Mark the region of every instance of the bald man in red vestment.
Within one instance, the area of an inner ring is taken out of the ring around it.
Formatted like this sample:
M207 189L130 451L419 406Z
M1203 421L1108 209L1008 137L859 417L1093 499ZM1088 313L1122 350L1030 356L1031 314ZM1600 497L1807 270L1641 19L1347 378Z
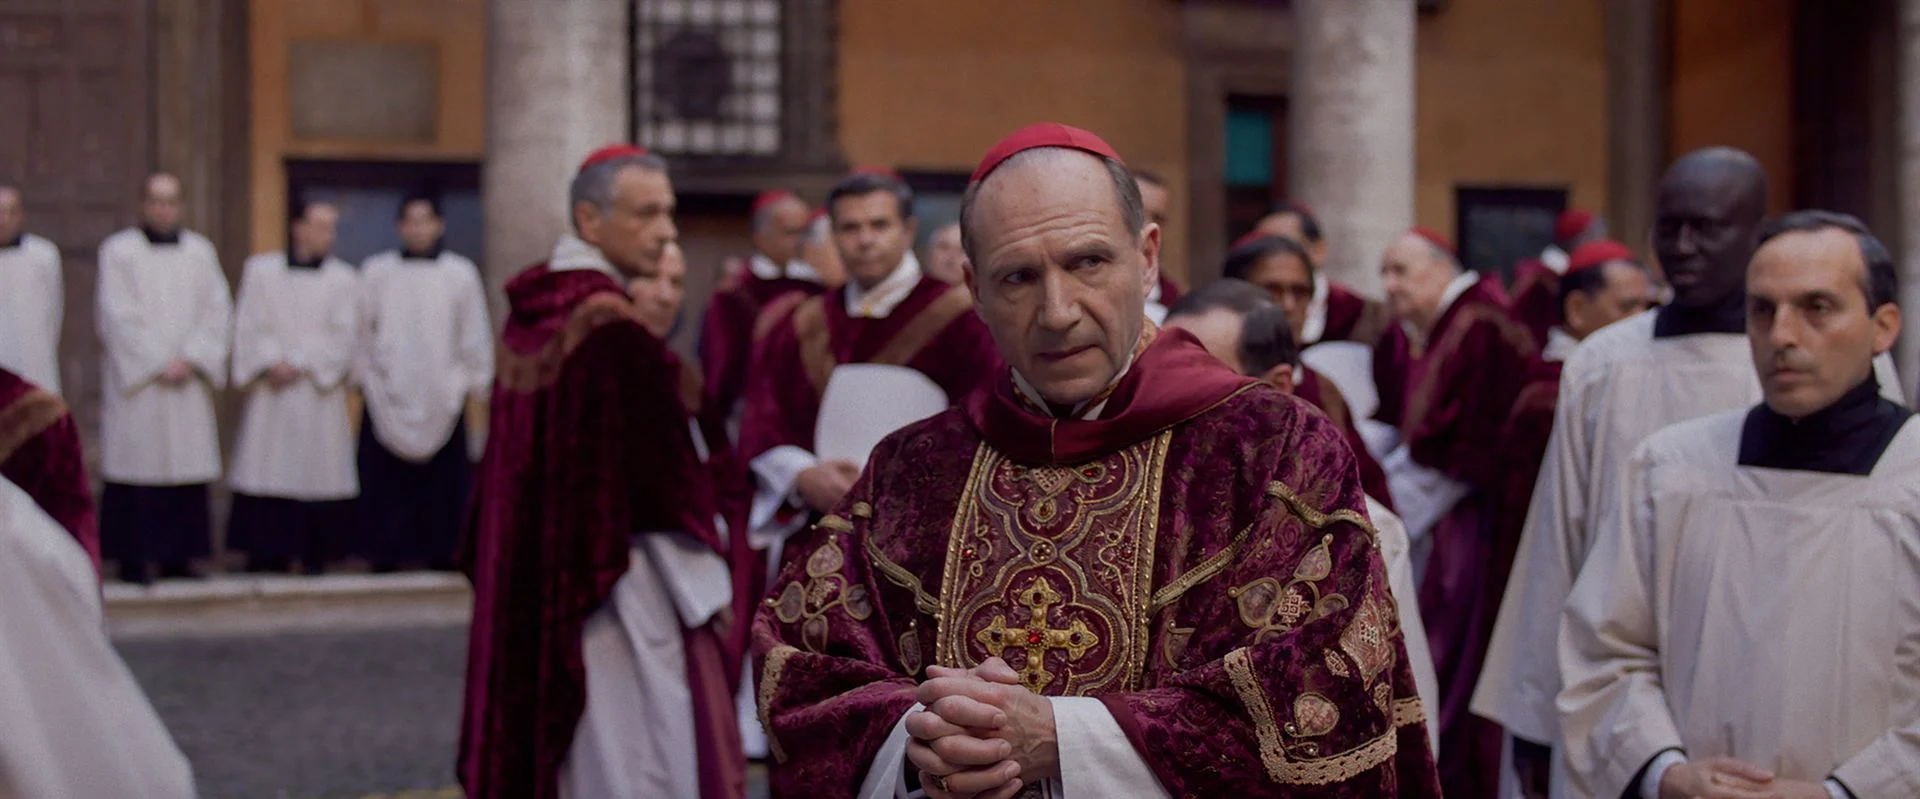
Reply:
M753 253L738 276L713 294L704 317L699 342L699 359L704 372L705 394L703 403L722 419L732 419L737 416L753 352L755 322L762 310L790 295L804 297L821 293L827 288L820 272L799 257L812 218L807 204L789 191L777 190L760 194L751 205Z
M1398 427L1401 445L1384 459L1397 506L1419 551L1423 537L1428 555L1423 573L1420 602L1440 682L1441 774L1448 797L1490 796L1497 787L1501 738L1497 727L1471 716L1467 709L1497 608L1484 588L1494 556L1489 535L1491 491L1500 483L1504 461L1498 436L1517 397L1537 346L1511 314L1498 284L1462 267L1448 241L1432 231L1412 230L1399 237L1383 255L1382 276L1388 300L1401 323L1389 330L1376 354L1376 382L1382 390L1380 419ZM1388 393L1395 381L1401 386L1397 394Z
M18 486L82 545L98 571L100 564L100 544L98 524L78 429L67 405L57 396L29 382L12 372L0 367L0 475Z
M675 237L674 194L664 161L630 145L614 145L591 154L578 171L569 190L572 232L561 237L548 261L519 273L505 286L511 308L500 344L487 451L481 465L460 560L475 595L458 774L470 799L558 799L562 797L639 796L736 799L744 794L744 768L724 641L737 603L714 480L689 425L692 382L626 292L629 279L654 274Z
M1136 184L1111 147L1087 131L1047 122L1018 131L988 151L970 182L961 214L975 304L1006 363L957 407L889 435L845 501L798 539L754 625L761 715L774 746L770 774L776 796L895 797L923 787L931 797L1403 796L1439 796L1424 724L1387 577L1350 450L1323 414L1219 363L1186 331L1160 331L1145 320L1145 300L1157 277L1160 231L1145 218Z

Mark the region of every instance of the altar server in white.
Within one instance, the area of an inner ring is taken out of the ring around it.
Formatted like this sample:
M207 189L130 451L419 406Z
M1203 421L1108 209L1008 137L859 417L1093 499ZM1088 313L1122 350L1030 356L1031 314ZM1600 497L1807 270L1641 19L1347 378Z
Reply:
M1789 799L1920 797L1920 427L1909 408L1881 397L1873 360L1892 346L1901 328L1893 260L1884 247L1854 217L1817 211L1792 213L1765 227L1747 277L1748 335L1765 402L1667 428L1648 438L1633 454L1614 515L1625 528L1602 535L1569 598L1558 651L1567 688L1558 696L1568 797L1618 797L1769 796Z
M468 491L471 463L464 413L469 398L486 399L493 375L493 335L479 272L473 261L443 249L444 222L436 199L412 196L401 205L399 223L403 249L374 255L364 263L361 278L361 332L356 369L367 401L358 450L361 501L359 552L379 571L418 566L451 570Z
M213 399L226 382L232 305L229 286L212 245L203 235L182 228L181 182L171 174L156 173L144 183L140 226L115 233L100 246L97 324L103 346L102 471L105 486L101 510L103 555L118 562L122 580L149 582L153 565L166 577L190 577L190 562L210 553L208 485L222 475Z
M332 254L339 214L332 204L309 201L290 222L290 250L257 255L247 260L238 296L232 382L247 396L230 475L234 496L226 548L247 553L249 567L258 571L287 571L296 560L309 573L319 573L329 556L339 552L354 523L352 499L358 494L353 435L348 414L347 381L358 333L358 271Z
M18 186L0 182L0 366L16 373L37 386L53 394L61 394L57 357L64 309L64 293L61 255L55 243L25 231L24 194Z
M7 600L0 604L0 739L0 799L91 799L98 798L191 799L196 793L189 764L107 637L99 588L89 556L72 537L16 485L0 477L0 584L7 586Z

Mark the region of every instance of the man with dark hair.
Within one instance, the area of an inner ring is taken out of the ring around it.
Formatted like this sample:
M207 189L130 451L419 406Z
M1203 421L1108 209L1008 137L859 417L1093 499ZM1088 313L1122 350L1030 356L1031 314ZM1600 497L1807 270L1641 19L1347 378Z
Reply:
M772 741L772 790L777 796L896 797L923 789L930 798L1033 796L1438 796L1422 714L1384 564L1347 446L1323 415L1221 365L1186 331L1156 329L1143 314L1160 247L1159 228L1146 220L1133 178L1112 148L1090 132L1048 122L1019 130L986 151L963 198L961 216L975 307L1005 362L961 404L892 434L874 449L870 467L838 507L799 538L754 626L761 717Z
M757 319L763 311L778 307L772 314L782 314L803 299L820 293L826 289L820 272L799 257L812 213L806 203L790 191L773 190L759 194L750 205L753 253L737 281L714 292L700 329L699 354L705 381L704 406L714 418L729 420L729 427L737 427L741 398L748 380Z
M237 301L231 384L246 395L230 479L234 494L226 542L229 549L246 553L251 570L286 571L297 560L308 573L319 573L329 557L345 549L341 536L353 529L353 500L359 493L354 444L348 416L347 385L358 336L359 287L357 270L332 255L339 213L331 202L302 202L291 220L286 251L256 255L246 261Z
M1673 290L1672 304L1607 326L1585 340L1564 365L1553 427L1473 705L1474 713L1500 723L1516 741L1516 759L1544 762L1560 728L1553 701L1562 686L1555 649L1567 596L1588 555L1628 520L1615 517L1615 499L1624 492L1630 454L1648 435L1663 427L1721 411L1749 407L1762 396L1748 354L1745 278L1766 207L1767 181L1759 162L1745 152L1723 147L1695 151L1677 159L1662 179L1656 200L1652 245ZM1899 389L1885 379L1881 388L1896 397Z
M1133 174L1142 199L1142 205L1149 221L1161 227L1163 236L1167 235L1171 214L1171 190L1165 179L1151 170L1135 169ZM1165 319L1169 307L1180 299L1183 293L1181 287L1170 279L1163 268L1159 276L1156 286L1149 292L1147 310L1149 320L1158 323ZM1163 253L1162 262L1164 266L1166 259Z
M1467 704L1480 666L1479 629L1492 615L1481 590L1492 561L1488 532L1491 496L1502 474L1498 435L1537 349L1529 334L1511 317L1498 283L1462 267L1449 241L1435 232L1416 229L1401 235L1384 253L1381 270L1388 303L1399 320L1374 352L1375 381L1380 391L1379 419L1398 428L1400 444L1383 458L1396 503L1417 549L1416 566L1423 566L1420 605L1431 636L1441 688L1439 715L1442 782L1447 796L1489 797L1498 780L1500 758L1500 734L1470 719Z
M1538 341L1545 341L1549 331L1562 323L1561 308L1557 303L1561 295L1560 280L1569 271L1570 253L1585 243L1606 238L1607 230L1605 221L1589 212L1576 209L1566 209L1556 219L1552 242L1536 257L1521 260L1515 267L1510 294L1515 315Z
M1282 254L1268 246L1252 247L1259 240L1270 237L1292 241L1306 250L1306 258L1296 266L1282 265L1283 271L1296 272L1287 282L1297 284L1298 272L1303 271L1312 288L1302 312L1289 311L1289 318L1296 321L1296 337L1304 347L1323 341L1352 341L1373 346L1390 325L1391 314L1384 304L1328 279L1318 268L1328 254L1329 244L1313 211L1304 203L1284 202L1279 204L1248 233L1234 243L1234 250L1248 261L1249 274L1264 268L1259 262Z
M1909 668L1920 618L1920 575L1910 554L1920 550L1920 427L1909 408L1881 396L1874 362L1891 348L1901 328L1892 258L1857 219L1820 210L1791 213L1762 227L1745 279L1746 336L1763 397L1759 403L1660 429L1637 446L1611 515L1621 526L1600 538L1568 597L1558 648L1566 684L1557 701L1568 796L1607 797L1771 796L1786 799L1913 796L1920 792L1920 690Z
M182 183L171 174L155 173L142 184L140 224L109 236L100 246L97 320L104 351L101 475L105 484L100 519L104 556L118 562L122 580L150 583L154 566L164 577L191 577L191 562L209 554L211 545L209 485L222 474L214 407L215 393L226 386L232 304L228 284L213 246L203 235L182 228Z
M461 560L474 585L475 600L459 771L466 795L475 799L555 799L559 797L649 797L735 799L744 795L744 765L730 687L740 665L726 651L730 616L747 612L747 600L735 594L724 537L738 528L739 514L726 510L706 460L721 439L689 424L701 392L656 332L662 316L637 309L627 293L630 282L653 278L676 244L675 197L665 161L631 145L611 145L588 155L573 179L567 211L571 224L547 261L518 273L505 287L511 309L502 337L486 459L482 462Z
M65 300L60 251L53 242L25 231L24 194L18 186L0 180L0 368L11 370L55 396L61 393L58 353Z
M850 488L863 465L842 461L821 461L815 454L815 431L825 390L836 368L848 364L879 364L913 369L937 385L956 402L979 382L990 378L997 361L986 329L974 313L968 288L948 285L926 276L911 249L916 227L911 189L892 175L869 170L850 175L832 187L827 202L833 240L850 280L843 290L806 299L773 325L760 344L748 383L740 440L740 454L749 460L757 483L752 526L766 547L798 528L808 515L833 511Z
M355 374L366 398L357 453L360 490L360 539L354 553L367 558L378 572L407 566L450 570L470 483L471 459L465 412L470 399L483 403L494 372L492 333L479 271L471 260L443 248L444 225L436 198L416 194L405 199L399 207L398 226L402 248L373 255L362 265L360 325Z

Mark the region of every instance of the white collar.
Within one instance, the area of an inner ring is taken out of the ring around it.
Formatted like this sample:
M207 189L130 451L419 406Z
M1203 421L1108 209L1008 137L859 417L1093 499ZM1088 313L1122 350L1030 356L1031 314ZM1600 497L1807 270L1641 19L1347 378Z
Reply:
M1302 346L1319 342L1325 333L1330 289L1328 281L1322 272L1316 270L1313 277L1313 293L1307 308L1300 338Z
M1557 326L1549 329L1546 344L1542 351L1541 357L1545 362L1563 362L1568 359L1579 345L1579 340L1574 338L1562 328Z
M1570 257L1568 252L1555 245L1548 245L1542 252L1539 259L1544 266L1557 275L1564 276L1570 264Z
M817 270L805 262L798 259L790 260L784 268L774 263L762 254L755 252L750 258L748 264L750 273L755 277L762 280L772 280L784 278L800 280L822 284L823 280Z
M1138 347L1137 341L1135 346L1129 353L1127 361L1113 379L1100 393L1099 400L1078 405L1070 413L1070 418L1088 421L1098 419L1110 400L1109 390L1118 384L1131 369ZM1040 393L1018 370L1011 370L1013 383L1018 391L1044 414L1052 418L1054 414L1051 406Z
M1445 289L1433 317L1436 324L1459 298L1464 293L1480 280L1476 271L1467 270L1452 280ZM1412 340L1424 342L1426 336L1409 322L1402 320L1402 326Z
M909 249L893 272L870 290L862 290L855 281L849 281L845 289L845 302L848 315L853 318L885 319L905 299L922 279L923 273L916 256Z
M565 233L559 238L547 265L551 271L593 270L605 274L624 287L626 279L605 257L601 251L570 233Z

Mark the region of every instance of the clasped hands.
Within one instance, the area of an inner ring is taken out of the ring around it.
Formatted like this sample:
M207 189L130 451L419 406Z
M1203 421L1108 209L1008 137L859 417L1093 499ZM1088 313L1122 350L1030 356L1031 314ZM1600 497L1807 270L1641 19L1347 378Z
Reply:
M916 698L926 709L912 712L904 720L908 734L907 761L920 772L921 785L933 799L1008 799L1028 784L1059 775L1056 726L1051 701L1022 686L1017 673L1000 658L994 656L972 670L929 666L929 678L916 689Z
M1770 771L1733 758L1710 758L1704 760L1677 764L1668 769L1661 778L1659 792L1662 799L1830 799L1826 788L1819 783L1779 779Z

